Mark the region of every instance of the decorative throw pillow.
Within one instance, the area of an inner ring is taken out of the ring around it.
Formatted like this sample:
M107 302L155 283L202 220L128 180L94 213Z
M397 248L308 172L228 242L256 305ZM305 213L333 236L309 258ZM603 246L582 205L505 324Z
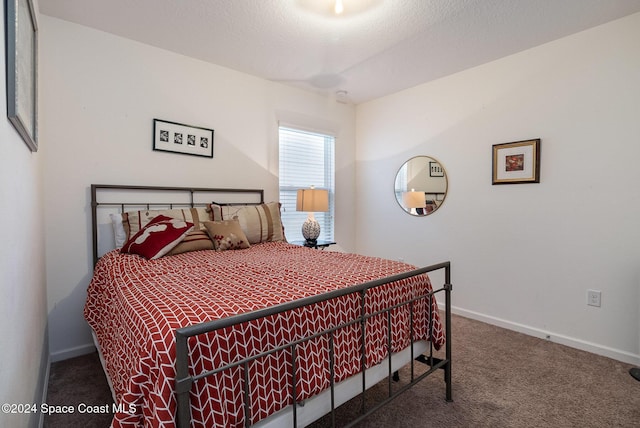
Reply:
M237 219L229 220L206 222L204 224L209 235L214 244L215 251L220 251L242 249L249 248L250 244Z
M157 259L168 253L172 249L193 229L193 224L180 219L171 218L163 215L159 215L153 219L126 242L120 252L137 254L149 259Z
M208 250L213 250L214 246L206 230L191 230L180 243L165 255L174 255L191 251Z
M210 204L211 218L215 221L228 220L237 218L250 244L275 241L285 241L284 233L280 215L280 204L276 202L256 205L222 205L214 203Z
M193 223L196 230L204 230L202 222L210 220L207 207L195 207L193 208L158 210L143 210L126 212L122 214L122 224L128 239L129 239L156 217L162 215L172 218L180 219L186 222Z

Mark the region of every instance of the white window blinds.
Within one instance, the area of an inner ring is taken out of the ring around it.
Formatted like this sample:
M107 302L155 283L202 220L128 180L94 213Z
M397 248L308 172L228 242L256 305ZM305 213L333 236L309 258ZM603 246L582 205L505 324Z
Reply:
M308 213L296 211L296 195L298 189L314 187L320 189L327 189L329 193L329 211L314 213L314 217L320 224L321 230L319 240L334 240L334 234L334 154L335 138L332 136L280 126L279 131L279 196L282 207L282 219L288 241L304 240L301 231L302 224L306 220Z

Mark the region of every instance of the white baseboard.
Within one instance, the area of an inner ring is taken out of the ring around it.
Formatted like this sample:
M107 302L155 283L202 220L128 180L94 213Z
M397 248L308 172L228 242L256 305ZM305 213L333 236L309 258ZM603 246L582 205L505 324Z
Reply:
M573 348L614 359L626 363L636 365L640 365L640 355L635 354L589 342L583 340L562 335L521 324L457 307L452 306L452 313L472 319L531 336L547 340Z
M53 363L80 356L84 355L89 354L96 351L95 345L91 344L84 345L68 349L53 353L50 356L50 362Z

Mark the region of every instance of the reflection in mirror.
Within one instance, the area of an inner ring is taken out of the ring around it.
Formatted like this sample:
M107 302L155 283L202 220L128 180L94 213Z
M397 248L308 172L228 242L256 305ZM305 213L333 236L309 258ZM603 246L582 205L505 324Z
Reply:
M424 156L417 156L404 163L397 173L395 181L395 193L396 199L401 208L410 214L418 216L426 216L436 211L442 204L445 198L447 190L447 178L445 170L439 162L432 157Z

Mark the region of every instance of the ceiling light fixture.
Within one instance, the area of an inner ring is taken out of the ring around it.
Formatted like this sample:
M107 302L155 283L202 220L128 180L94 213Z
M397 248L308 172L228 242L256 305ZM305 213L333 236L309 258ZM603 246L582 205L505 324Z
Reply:
M348 102L348 96L347 98L348 92L345 90L339 90L335 92L336 101L340 103L347 104Z
M335 13L339 15L340 14L344 11L344 8L342 0L336 0L334 8Z

